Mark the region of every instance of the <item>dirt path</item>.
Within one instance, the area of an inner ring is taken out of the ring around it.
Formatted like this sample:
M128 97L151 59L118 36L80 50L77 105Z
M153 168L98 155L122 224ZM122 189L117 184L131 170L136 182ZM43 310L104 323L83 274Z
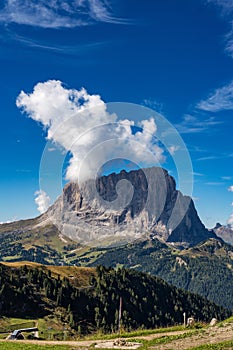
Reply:
M92 344L103 342L103 340L99 340L81 341L54 341L36 340L18 340L14 342L26 344L45 345L66 345L73 346L75 350L79 348L79 347L83 349L84 348L89 348ZM6 340L0 340L5 342L9 342Z
M200 330L198 334L194 335L190 335L189 337L172 341L166 344L155 345L150 347L151 350L187 350L199 345L208 344L212 344L222 342L228 340L233 340L233 324L229 323L224 325L223 327L212 327L204 330ZM110 343L112 340L94 340L72 341L50 341L28 340L18 340L17 343L33 344L44 345L66 345L70 346L72 350L84 349L88 349L95 344L99 344ZM159 333L142 336L135 337L135 339L139 339L150 340L156 339L167 336L172 336L185 334L190 332L190 330L182 330L184 331L167 332L163 333ZM130 338L123 340L130 340Z
M107 341L109 340L104 341L103 339L101 340L93 340L73 341L55 341L35 340L17 340L17 343L31 344L46 345L68 345L74 347L75 350L79 348L87 348L94 344L100 344L102 343L111 341L112 340ZM165 336L178 335L182 334L187 333L187 329L183 331L179 331L162 333L150 334L150 335L134 337L138 339L151 340ZM126 340L126 341L132 339L130 338L127 339L123 339ZM115 338L113 341L116 340ZM2 340L5 341L7 340Z
M182 339L172 341L166 344L157 345L150 348L152 350L152 349L157 350L186 350L191 349L194 347L206 344L213 344L229 340L233 340L233 324L227 324L223 327L214 327L204 330L198 334Z

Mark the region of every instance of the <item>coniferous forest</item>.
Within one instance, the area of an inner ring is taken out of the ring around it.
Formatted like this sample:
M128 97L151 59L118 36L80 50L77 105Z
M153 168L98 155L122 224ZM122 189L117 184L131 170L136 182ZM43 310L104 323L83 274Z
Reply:
M122 298L122 329L131 330L139 328L151 328L183 323L183 312L199 321L209 322L214 317L220 320L230 316L229 311L197 295L170 286L161 279L134 270L105 268L99 265L95 270L90 269L87 283L82 287L75 279L54 274L47 267L40 265L34 267L25 265L17 267L12 267L0 264L0 312L1 316L13 317L36 318L52 314L59 309L65 310L65 318L70 327L77 330L81 333L85 334L97 329L107 332L113 332L118 330L119 307L120 298Z

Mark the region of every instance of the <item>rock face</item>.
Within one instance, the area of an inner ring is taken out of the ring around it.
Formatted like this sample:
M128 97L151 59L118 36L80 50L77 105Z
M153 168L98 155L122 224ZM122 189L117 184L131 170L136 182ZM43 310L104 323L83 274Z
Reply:
M217 223L213 230L217 236L227 243L233 245L233 230L231 226L230 225L226 226L222 225L219 223Z
M65 186L63 193L44 216L59 228L62 234L82 243L90 245L111 245L128 242L143 237L149 236L165 242L172 242L186 246L194 245L209 238L216 237L213 231L207 230L199 219L191 198L183 195L176 188L175 180L164 169L157 167L143 169L127 172L122 170L119 174L115 173L85 182L80 186L76 183L70 183Z

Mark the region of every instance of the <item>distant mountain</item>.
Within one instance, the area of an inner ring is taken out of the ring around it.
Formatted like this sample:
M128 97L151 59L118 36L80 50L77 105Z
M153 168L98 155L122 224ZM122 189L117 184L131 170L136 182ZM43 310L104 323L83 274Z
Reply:
M118 330L119 302L122 297L122 326L125 331L139 328L151 328L172 325L183 322L183 312L186 312L187 316L193 316L196 320L208 322L215 316L219 321L230 316L230 312L199 296L172 287L160 279L133 270L121 269L113 270L100 266L95 269L87 269L71 267L53 267L31 264L16 264L12 266L0 264L1 287L0 292L0 316L31 318L50 316L50 322L57 319L64 324L70 333L74 329L83 334L99 330L111 333Z
M0 225L0 232L4 233L4 238L11 233L17 236L23 234L30 235L29 243L33 243L38 235L48 236L48 244L50 235L54 237L54 233L62 241L68 245L76 242L83 245L100 246L107 246L123 244L142 238L156 238L163 242L172 242L178 246L187 247L192 246L209 238L216 238L215 233L205 228L198 216L191 198L183 195L180 191L176 190L175 180L164 169L156 167L128 172L122 171L118 174L114 173L106 176L99 177L96 181L92 180L87 181L80 186L76 183L70 183L65 186L63 193L44 215L35 219ZM54 247L51 243L47 246ZM46 229L50 231L45 233Z
M233 245L233 230L231 226L230 225L226 226L222 225L219 223L217 223L213 230L218 237L222 239L227 243Z
M215 233L206 229L200 220L195 209L192 199L177 191L175 181L164 169L156 167L128 172L123 171L98 178L96 181L90 180L80 186L76 183L69 183L64 189L63 194L48 211L44 216L45 224L49 221L55 225L63 235L67 236L73 240L86 245L92 245L105 246L133 241L144 236L157 238L163 242L173 242L177 245L185 247L191 246L209 238L216 238Z

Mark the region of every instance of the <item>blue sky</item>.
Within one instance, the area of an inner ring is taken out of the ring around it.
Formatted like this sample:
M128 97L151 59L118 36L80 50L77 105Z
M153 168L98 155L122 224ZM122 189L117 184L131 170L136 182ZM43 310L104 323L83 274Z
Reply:
M159 112L177 129L184 141L191 157L194 175L194 188L193 195L199 215L208 228L219 222L226 224L232 213L233 194L230 187L233 183L232 161L233 157L232 137L233 91L233 0L146 0L142 1L124 0L80 0L74 1L56 0L49 2L42 0L3 0L0 5L0 80L1 142L0 222L37 216L38 212L34 193L39 190L39 170L41 158L46 142L46 131L36 122L22 113L16 105L16 100L21 91L31 94L35 85L50 80L61 81L66 89L80 90L83 86L90 95L98 94L105 103L114 102L128 102L147 106Z

